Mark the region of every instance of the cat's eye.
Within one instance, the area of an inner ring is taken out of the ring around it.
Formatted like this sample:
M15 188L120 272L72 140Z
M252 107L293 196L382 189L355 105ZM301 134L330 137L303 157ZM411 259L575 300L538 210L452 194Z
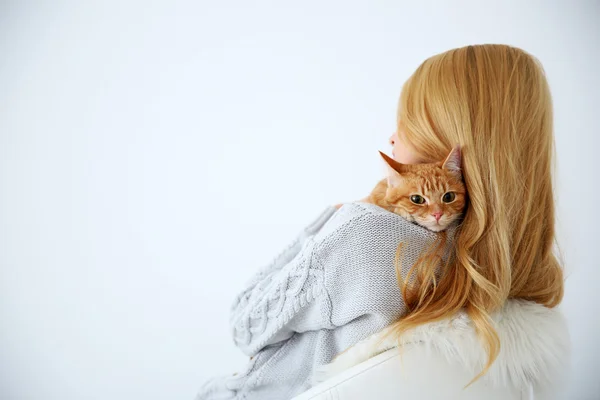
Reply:
M443 195L442 200L445 203L450 203L454 201L456 196L454 192L448 192Z
M421 196L419 195L413 195L409 197L411 201L412 202L416 204L420 205L425 203L425 199Z

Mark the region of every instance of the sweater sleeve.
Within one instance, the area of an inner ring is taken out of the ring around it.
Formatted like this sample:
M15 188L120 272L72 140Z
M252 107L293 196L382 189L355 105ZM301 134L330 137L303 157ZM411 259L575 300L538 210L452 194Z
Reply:
M298 255L302 247L308 238L316 234L321 228L337 210L336 206L331 205L322 210L317 217L310 224L303 228L299 234L267 265L259 269L246 283L243 289L235 298L230 309L234 311L240 302L244 300L248 300L249 296L258 294L264 286L264 281L262 285L260 283L287 264Z
M408 245L402 268L403 272L409 268L424 248L435 238L435 234L413 224L394 214L358 204L350 204L342 206L335 218L316 234L306 238L297 254L286 264L260 281L233 307L231 327L235 344L246 354L252 356L266 346L290 338L294 333L324 329L348 332L348 338L354 338L353 332L373 333L397 319L405 310L397 280L394 265L395 253L401 241ZM339 344L344 348L349 342Z
M374 333L400 318L407 310L399 285L396 269L396 257L399 256L399 271L402 278L406 277L414 263L442 236L410 222L400 216L371 205L353 204L356 209L364 208L363 216L342 228L337 230L334 242L324 242L316 252L315 261L324 266L324 284L332 305L330 321L337 330L355 330L365 333Z
M266 327L266 320L278 311L281 312L286 299L293 302L286 307L298 308L306 304L306 299L316 294L318 289L314 288L315 292L306 293L307 288L296 287L297 295L303 295L303 301L298 298L294 301L289 299L292 284L301 285L300 280L310 286L313 282L315 276L297 276L303 272L309 272L311 253L314 246L313 238L337 210L336 206L327 206L314 221L301 230L294 240L267 265L254 274L234 300L231 306L230 323L233 333L234 341L246 354L253 355L264 346L285 339L287 335L280 333L276 336L269 337L268 331L275 331L272 326ZM289 317L286 321L291 324L292 314L288 311ZM281 324L285 318L280 318L277 323Z

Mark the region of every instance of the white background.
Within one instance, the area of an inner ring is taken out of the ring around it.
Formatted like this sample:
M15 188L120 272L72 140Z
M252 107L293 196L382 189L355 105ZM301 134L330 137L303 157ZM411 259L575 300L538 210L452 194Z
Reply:
M559 237L567 268L567 290L563 306L569 320L574 344L571 399L594 399L600 391L599 263L594 256L598 244L598 170L600 82L600 4L596 1L504 1L409 2L393 1L241 1L147 2L0 3L0 398L4 400L190 399L209 376L236 372L247 360L230 340L227 319L231 300L252 272L266 263L328 204L364 198L384 172L376 150L390 151L387 139L395 128L395 110L402 83L425 58L451 48L476 43L504 43L522 47L543 61L554 97L558 163L557 184Z

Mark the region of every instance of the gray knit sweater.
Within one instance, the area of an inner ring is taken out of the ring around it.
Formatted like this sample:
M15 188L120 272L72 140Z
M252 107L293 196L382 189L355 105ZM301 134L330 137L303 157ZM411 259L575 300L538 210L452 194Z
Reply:
M310 377L315 367L330 362L336 354L394 322L405 312L405 306L397 283L394 260L398 244L404 242L402 269L404 275L424 248L432 243L436 234L378 206L362 202L346 203L338 210L333 206L328 207L290 243L288 247L268 265L254 275L232 304L230 322L234 343L247 355L253 357L243 370L235 374L213 378L201 387L196 400L236 399L287 400L310 388Z

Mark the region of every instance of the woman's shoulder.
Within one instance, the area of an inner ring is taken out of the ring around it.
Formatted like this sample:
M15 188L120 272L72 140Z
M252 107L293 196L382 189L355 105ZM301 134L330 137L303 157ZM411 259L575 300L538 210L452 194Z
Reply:
M409 221L402 217L374 204L359 201L349 203L344 203L331 217L315 237L316 240L324 240L341 233L357 235L366 237L374 235L398 236L399 237L408 235L412 237L430 240L437 238L437 234Z

